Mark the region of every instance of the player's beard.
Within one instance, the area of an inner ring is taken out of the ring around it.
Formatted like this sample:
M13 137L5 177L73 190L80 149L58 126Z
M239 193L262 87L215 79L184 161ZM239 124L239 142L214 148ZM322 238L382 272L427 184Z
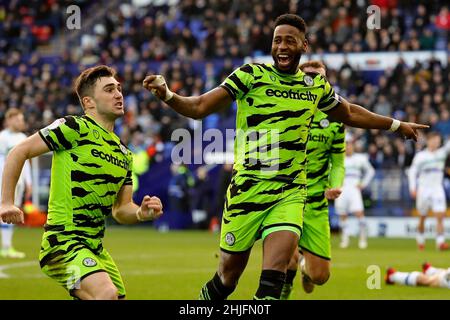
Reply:
M272 53L272 57L274 61L275 68L279 71L283 73L290 74L295 74L298 70L299 63L302 55L302 52L298 52L298 53L294 55L288 69L281 69L279 66L278 61L277 54Z

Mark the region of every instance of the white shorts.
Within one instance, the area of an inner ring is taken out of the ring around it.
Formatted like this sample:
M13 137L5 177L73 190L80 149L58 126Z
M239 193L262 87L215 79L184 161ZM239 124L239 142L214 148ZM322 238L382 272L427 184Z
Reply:
M446 198L444 189L442 188L437 188L419 189L417 193L416 206L417 210L421 216L426 216L430 209L434 213L445 213L447 209L446 202Z
M364 207L363 202L361 191L358 187L351 187L349 188L344 188L341 194L335 201L335 207L337 215L345 215L356 212L360 211L364 211Z

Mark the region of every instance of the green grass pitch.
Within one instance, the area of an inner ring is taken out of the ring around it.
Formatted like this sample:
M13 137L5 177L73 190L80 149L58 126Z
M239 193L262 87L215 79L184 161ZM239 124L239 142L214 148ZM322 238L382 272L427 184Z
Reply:
M160 233L151 228L141 227L114 227L107 228L104 244L115 260L122 274L126 286L128 299L188 300L197 299L201 286L213 276L218 264L218 235L203 231L174 231L166 233ZM355 238L349 249L338 249L338 237L334 236L332 240L332 276L326 285L316 288L312 294L307 295L302 292L300 281L296 278L293 299L305 300L312 299L450 299L450 290L444 289L395 286L387 286L383 283L386 266L393 266L402 271L420 270L421 263L428 260L437 266L450 267L450 252L439 252L434 249L434 240L428 240L426 251L418 252L413 239L369 239L369 248L365 250L358 250ZM0 300L9 299L42 299L70 299L65 290L41 272L37 260L41 237L43 230L38 228L16 228L14 239L15 247L26 252L27 258L22 260L0 259ZM261 262L261 243L257 242L254 248L248 265L236 290L229 298L237 300L251 299L257 288ZM367 282L376 288L369 290ZM380 285L377 289L377 280Z

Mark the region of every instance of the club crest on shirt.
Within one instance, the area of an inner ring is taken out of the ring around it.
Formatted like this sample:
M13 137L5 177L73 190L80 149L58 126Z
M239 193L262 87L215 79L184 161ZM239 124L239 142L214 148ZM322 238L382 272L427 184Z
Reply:
M272 75L269 76L272 81L275 82L276 81L276 77Z
M305 84L309 86L312 86L314 83L314 81L309 75L305 75L304 80Z
M330 124L328 119L322 119L320 122L320 126L323 128L325 128L329 127Z
M95 139L99 139L100 135L98 131L94 129L93 132L93 136L94 134Z
M120 144L120 150L121 150L123 154L127 155L127 149L124 145Z
M228 244L226 245L232 246L235 242L235 236L230 232L228 232L225 236L225 242Z
M83 261L83 265L87 267L92 267L97 265L97 263L94 259L90 258L85 258Z

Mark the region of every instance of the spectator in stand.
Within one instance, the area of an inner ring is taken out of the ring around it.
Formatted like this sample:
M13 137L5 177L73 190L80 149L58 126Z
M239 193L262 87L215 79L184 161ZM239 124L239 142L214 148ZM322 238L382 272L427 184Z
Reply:
M199 229L208 229L208 218L210 214L212 207L211 199L213 199L214 193L212 187L211 182L208 175L208 170L206 166L201 166L196 170L195 184L191 191L192 197L192 219L194 228Z

